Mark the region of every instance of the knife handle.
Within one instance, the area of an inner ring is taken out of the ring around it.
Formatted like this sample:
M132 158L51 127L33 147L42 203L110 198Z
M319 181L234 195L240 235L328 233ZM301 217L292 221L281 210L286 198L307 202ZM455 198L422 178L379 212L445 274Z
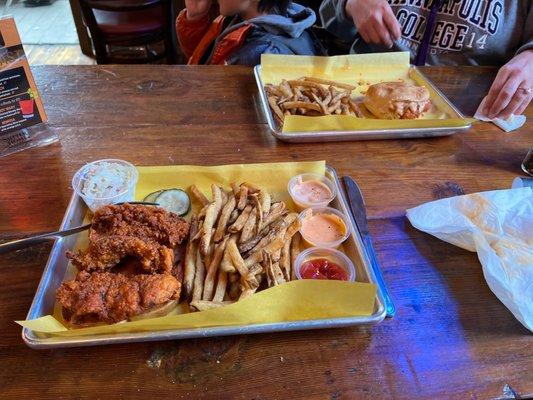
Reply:
M396 309L386 285L382 274L372 242L370 236L365 236L363 239L365 249L369 258L370 263L376 279L377 283L381 289L384 301L384 305L386 310L386 316L390 318L394 316L396 312Z
M40 243L48 241L55 238L48 234L40 235L12 241L0 244L0 254L5 254L14 251L29 247Z

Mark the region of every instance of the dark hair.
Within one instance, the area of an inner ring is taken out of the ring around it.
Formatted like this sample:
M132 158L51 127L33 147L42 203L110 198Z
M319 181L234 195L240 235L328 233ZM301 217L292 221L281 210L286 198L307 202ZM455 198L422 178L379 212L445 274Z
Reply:
M259 12L279 14L286 15L288 6L291 1L289 0L259 0L258 9Z

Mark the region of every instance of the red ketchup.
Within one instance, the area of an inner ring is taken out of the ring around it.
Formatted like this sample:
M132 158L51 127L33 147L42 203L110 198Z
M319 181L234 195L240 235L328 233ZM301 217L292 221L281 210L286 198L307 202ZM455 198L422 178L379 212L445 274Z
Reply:
M317 258L303 263L300 268L300 274L303 279L316 279L337 280L348 281L348 274L343 268L336 264L325 258Z

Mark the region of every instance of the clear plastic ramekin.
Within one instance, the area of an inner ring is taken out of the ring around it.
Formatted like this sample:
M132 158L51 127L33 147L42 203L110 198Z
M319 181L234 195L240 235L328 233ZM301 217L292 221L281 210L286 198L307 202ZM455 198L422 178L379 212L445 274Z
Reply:
M81 197L87 205L91 211L95 211L99 208L106 205L124 202L135 201L135 189L138 179L138 172L134 165L126 161L118 159L102 159L86 164L77 171L73 177L72 182L72 186L77 195ZM130 179L127 183L125 188L118 193L107 197L101 197L88 195L83 192L83 186L87 179L87 175L90 169L95 166L104 163L111 163L118 164L131 170Z
M295 269L295 274L298 279L304 279L301 275L301 266L308 261L324 258L336 264L340 267L344 269L348 277L347 281L354 282L356 279L356 271L352 262L345 254L338 250L330 248L311 247L301 252L296 259L294 267Z
M303 210L299 215L301 224L300 233L307 244L314 247L320 247L337 248L350 236L351 232L348 219L342 212L330 207L314 207ZM345 227L345 232L343 236L337 240L331 241L318 240L305 233L305 226L306 220L320 214L337 216Z
M305 173L292 177L288 184L288 191L293 201L300 211L306 208L315 207L325 207L329 205L335 198L337 194L336 188L332 181L326 177L318 174L310 173ZM297 193L295 193L295 187L301 182L306 182L309 181L317 181L322 183L327 186L331 193L330 197L322 201L314 202L309 202L299 197Z

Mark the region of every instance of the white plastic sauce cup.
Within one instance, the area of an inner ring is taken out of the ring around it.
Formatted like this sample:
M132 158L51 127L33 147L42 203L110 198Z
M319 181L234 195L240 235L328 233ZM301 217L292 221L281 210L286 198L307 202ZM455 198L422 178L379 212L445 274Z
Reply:
M301 224L300 232L303 238L310 246L334 248L338 247L350 236L351 232L347 217L342 212L330 207L314 207L303 210L299 215L299 217ZM326 215L333 215L339 218L344 225L345 229L344 235L336 241L332 241L316 240L308 235L305 230L305 220L321 214Z
M138 172L134 165L126 161L118 159L104 159L92 162L85 165L78 170L73 177L72 182L72 186L77 195L81 197L87 205L91 211L95 211L99 208L106 205L124 202L135 201L135 189L138 179ZM87 175L91 167L102 163L112 163L120 165L131 170L131 179L127 182L126 187L117 194L107 197L100 197L87 195L82 191L84 184L87 179Z
M337 194L336 188L332 181L324 176L318 174L310 173L305 173L292 177L288 184L288 191L293 201L300 211L306 208L313 207L325 207L334 200ZM305 199L301 198L295 190L296 186L300 183L309 181L317 181L322 183L327 186L331 193L331 196L326 199L322 201L314 202L310 202Z
M311 247L301 252L296 259L294 267L295 269L295 274L298 279L304 279L301 275L301 266L308 261L324 258L336 264L340 267L344 269L348 277L347 281L352 282L356 281L356 271L352 262L345 254L338 250L330 248Z

